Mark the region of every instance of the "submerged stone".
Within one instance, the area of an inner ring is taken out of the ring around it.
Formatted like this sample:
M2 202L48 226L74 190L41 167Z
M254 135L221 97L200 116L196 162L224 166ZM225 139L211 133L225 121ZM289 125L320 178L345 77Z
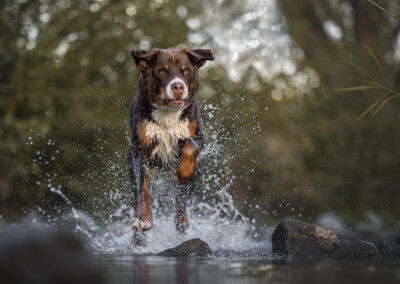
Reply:
M200 239L199 238L195 238L184 242L177 246L173 248L168 249L158 254L158 255L163 256L175 257L178 256L199 256L203 257L208 256L212 254L212 252L208 244Z
M272 236L273 253L297 256L314 256L319 257L328 255L340 247L340 242L336 234L319 226L296 220L287 219L278 224Z
M400 246L396 243L388 241L384 241L379 244L378 248L382 257L385 258L400 258Z
M331 255L331 257L336 258L378 258L381 256L375 244L371 242L354 240L344 238L340 238L341 247L334 251Z

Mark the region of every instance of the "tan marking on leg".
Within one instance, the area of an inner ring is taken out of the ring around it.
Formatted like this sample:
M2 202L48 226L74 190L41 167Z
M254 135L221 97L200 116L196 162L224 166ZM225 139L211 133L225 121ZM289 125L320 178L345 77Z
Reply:
M153 225L153 222L151 208L151 196L149 190L150 180L152 172L148 172L144 174L142 186L142 193L139 197L137 209L135 212L135 218L133 228L138 231L143 231L151 229Z
M140 140L144 146L149 146L154 143L156 142L155 137L152 138L147 135L146 130L147 125L148 121L146 120L138 124L137 129L137 134Z
M178 166L177 173L179 179L182 184L187 184L190 180L194 173L196 168L196 161L197 157L200 152L200 148L192 143L192 142L188 140L185 144L182 150L182 155Z
M194 138L197 130L197 123L193 121L194 122L189 122L188 127L189 132L191 137Z

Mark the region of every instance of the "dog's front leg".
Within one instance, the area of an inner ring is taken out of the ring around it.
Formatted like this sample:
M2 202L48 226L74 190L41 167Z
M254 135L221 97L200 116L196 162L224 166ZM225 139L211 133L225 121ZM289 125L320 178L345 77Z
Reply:
M199 142L192 138L191 138L186 141L184 146L182 150L182 153L177 170L178 177L181 184L188 184L193 176L195 172L196 168L197 158L200 152L201 147Z
M180 160L177 171L178 178L181 184L178 195L176 200L177 212L175 221L177 230L183 232L188 228L188 220L186 212L186 203L192 192L197 182L198 172L196 168L197 158L200 152L201 147L200 141L191 138L186 141L184 146L182 150L182 154Z
M153 225L153 222L151 208L151 196L149 190L150 181L152 173L147 164L143 159L143 153L138 153L133 156L131 168L132 174L134 178L135 182L135 198L134 202L135 214L135 218L133 226L134 230L139 231L143 231L151 229Z

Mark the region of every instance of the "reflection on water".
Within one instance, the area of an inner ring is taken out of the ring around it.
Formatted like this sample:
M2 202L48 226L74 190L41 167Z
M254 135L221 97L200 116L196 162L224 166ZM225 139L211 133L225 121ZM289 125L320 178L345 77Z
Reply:
M204 259L188 258L167 258L155 256L98 256L98 262L109 275L110 283L241 283L370 283L400 283L400 261L364 261L360 260L354 261L320 260L293 260L270 258L208 258Z

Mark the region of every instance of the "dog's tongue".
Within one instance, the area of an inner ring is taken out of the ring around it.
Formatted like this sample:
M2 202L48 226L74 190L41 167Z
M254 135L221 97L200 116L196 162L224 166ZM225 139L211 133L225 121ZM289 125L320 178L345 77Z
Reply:
M180 106L184 104L184 101L182 100L171 100L169 104L173 106Z

